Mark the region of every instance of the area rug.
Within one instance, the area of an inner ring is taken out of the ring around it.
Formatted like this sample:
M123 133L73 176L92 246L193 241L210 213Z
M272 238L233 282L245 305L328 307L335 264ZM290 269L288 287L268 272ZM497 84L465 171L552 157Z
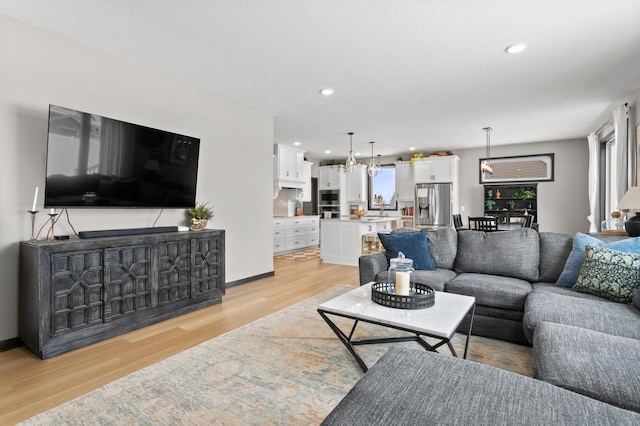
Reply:
M345 286L337 286L314 297L206 342L95 390L78 398L25 421L24 425L205 425L318 425L362 375L360 368L317 313L317 305L353 288ZM531 348L472 335L468 359L529 375L534 371ZM357 348L363 359L371 366L388 350L388 345L373 345ZM388 336L398 333L378 326L362 324L358 336ZM453 344L461 354L465 337L456 335ZM414 341L399 344L419 346ZM449 356L446 346L440 350ZM342 326L347 327L349 323L343 321Z
M276 256L275 257L279 259L290 260L303 261L320 258L320 248L311 248L313 249L308 249L290 253L288 253Z

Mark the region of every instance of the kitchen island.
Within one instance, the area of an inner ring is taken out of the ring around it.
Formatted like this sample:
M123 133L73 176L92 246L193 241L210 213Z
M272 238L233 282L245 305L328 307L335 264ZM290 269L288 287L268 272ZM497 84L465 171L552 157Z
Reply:
M392 222L397 218L386 216L366 216L361 218L353 217L344 217L333 219L321 219L320 232L320 253L322 262L346 265L358 266L358 259L362 253L362 236L366 234L381 232L389 232L392 227Z

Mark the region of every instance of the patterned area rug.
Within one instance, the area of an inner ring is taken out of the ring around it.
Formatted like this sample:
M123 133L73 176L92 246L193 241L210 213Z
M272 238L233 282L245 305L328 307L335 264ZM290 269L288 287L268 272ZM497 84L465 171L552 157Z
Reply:
M300 251L274 256L279 259L290 260L303 261L312 259L316 259L320 257L320 248L311 248L313 249L308 249Z
M151 424L156 425L194 424L237 425L318 425L362 375L361 370L316 311L318 305L350 289L346 286L337 286L319 295L218 337L102 387L85 395L25 421L26 425L58 425L62 424L111 425ZM529 375L533 373L533 360L531 348L472 335L468 359ZM386 351L388 345L359 346L358 351L370 367ZM398 333L381 327L363 324L357 334L361 336L390 336ZM458 353L462 353L464 336L455 335L454 344ZM414 341L396 344L419 346ZM445 345L440 351L450 357ZM347 331L348 321L341 324Z

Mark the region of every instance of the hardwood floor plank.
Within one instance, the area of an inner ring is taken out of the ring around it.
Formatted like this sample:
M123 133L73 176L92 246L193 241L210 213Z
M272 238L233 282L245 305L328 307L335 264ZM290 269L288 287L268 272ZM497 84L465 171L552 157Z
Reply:
M275 275L257 281L229 288L221 304L216 305L131 332L78 350L45 360L40 360L23 347L0 353L0 425L14 424L54 407L124 376L277 311L309 298L339 284L358 286L358 267L324 264L318 259L303 261L274 259Z

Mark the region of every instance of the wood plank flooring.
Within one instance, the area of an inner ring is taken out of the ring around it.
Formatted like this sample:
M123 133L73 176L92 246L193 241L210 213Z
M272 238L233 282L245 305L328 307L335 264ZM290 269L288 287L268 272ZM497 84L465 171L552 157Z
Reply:
M222 303L166 321L62 355L44 361L36 357L23 347L0 353L0 425L14 424L54 407L124 376L229 331L318 294L338 284L358 285L358 267L324 264L318 259L303 261L274 259L275 276L227 289Z

